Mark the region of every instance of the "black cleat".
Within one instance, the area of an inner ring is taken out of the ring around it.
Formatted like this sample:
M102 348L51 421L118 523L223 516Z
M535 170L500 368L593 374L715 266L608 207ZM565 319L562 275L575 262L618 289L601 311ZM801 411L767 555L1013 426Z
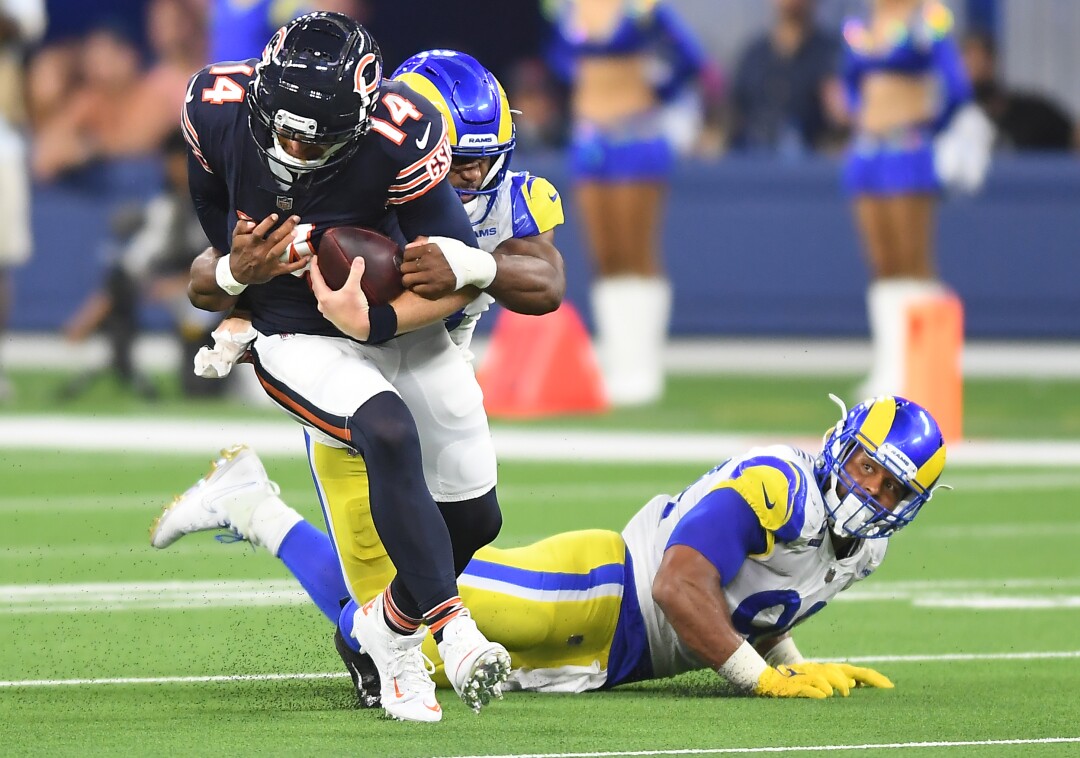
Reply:
M373 661L368 655L352 650L347 644L339 628L335 632L335 646L343 662L351 677L358 696L360 707L365 708L377 708L381 706L380 691L381 687L379 674Z

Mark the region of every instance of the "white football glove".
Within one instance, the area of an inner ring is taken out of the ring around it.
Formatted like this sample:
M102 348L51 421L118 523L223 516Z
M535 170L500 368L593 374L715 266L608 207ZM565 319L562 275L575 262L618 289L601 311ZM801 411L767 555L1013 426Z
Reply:
M211 335L215 341L213 347L202 346L194 358L194 373L202 378L219 379L228 376L232 368L242 357L250 344L255 340L257 333L248 321L239 319L226 319Z

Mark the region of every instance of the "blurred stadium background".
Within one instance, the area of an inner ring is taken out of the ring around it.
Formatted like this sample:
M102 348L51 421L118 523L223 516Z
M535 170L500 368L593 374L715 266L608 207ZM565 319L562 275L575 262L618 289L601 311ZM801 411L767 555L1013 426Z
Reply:
M964 442L955 448L957 499L902 536L878 597L863 598L808 626L809 648L823 656L900 656L892 706L855 698L831 711L791 708L807 729L764 735L754 725L787 720L776 703L714 702L708 681L578 701L514 698L505 724L485 715L483 736L459 713L438 740L409 728L412 744L398 744L399 727L352 713L336 671L336 661L318 617L289 593L281 567L205 540L163 557L149 554L144 529L165 499L194 480L217 448L245 440L274 456L272 469L298 507L314 517L296 428L263 403L244 371L220 393L190 379L190 354L210 325L182 307L183 265L143 263L131 287L113 276L140 226L146 200L165 186L176 81L207 60L216 33L208 0L48 0L44 36L18 53L29 79L33 255L13 276L14 302L0 348L0 369L10 382L0 401L0 510L8 524L0 538L0 628L8 643L0 657L0 742L6 754L207 754L219 728L237 736L229 751L287 754L294 750L340 752L358 732L373 740L361 755L433 755L720 748L930 741L976 743L921 751L979 755L1075 755L1077 707L1056 696L1076 680L1077 562L1071 557L1080 517L1080 166L1075 125L1080 112L1080 4L1073 0L949 0L961 32L980 31L996 43L1000 85L1044 98L1068 121L1069 139L1052 150L1001 145L982 193L942 203L937 246L943 278L964 299ZM773 5L763 0L668 0L694 22L714 64L701 98L684 104L692 116L670 196L663 243L675 294L667 392L656 407L494 425L508 520L500 542L518 545L560 528L619 527L653 492L680 488L698 471L752 442L784 438L816 448L818 433L835 420L826 392L851 396L869 361L864 295L868 279L839 179L839 137L815 150L785 142L770 151L741 151L730 141L730 82L739 52L768 25ZM571 190L564 158L565 92L545 68L548 28L537 0L358 0L348 3L380 40L388 71L416 50L442 46L470 51L498 74L523 115L516 164ZM572 203L556 240L568 264L568 298L590 323L588 262ZM73 103L88 110L101 141L88 150L63 127ZM299 681L177 684L177 676L304 675ZM861 0L818 0L821 26L832 30ZM164 684L77 686L74 681L164 676ZM111 103L83 89L96 76L103 91L135 95ZM287 16L304 3L262 2ZM1037 684L1017 693L1020 677ZM1011 747L995 740L1035 740Z

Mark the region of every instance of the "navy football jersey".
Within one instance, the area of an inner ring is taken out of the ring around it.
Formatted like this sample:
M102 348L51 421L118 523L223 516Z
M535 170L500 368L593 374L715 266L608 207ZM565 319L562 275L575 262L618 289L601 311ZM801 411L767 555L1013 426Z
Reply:
M476 244L469 219L448 180L451 158L447 129L438 109L403 83L383 80L369 133L360 140L359 148L333 176L306 189L281 183L270 170L249 126L247 91L257 60L210 65L191 78L182 117L182 128L189 147L189 186L201 223L213 247L228 252L237 219L261 220L270 214L301 217L292 252L305 253L316 250L323 231L334 226L360 226L378 229L404 243L422 235L441 235ZM242 305L251 311L253 326L264 334L295 333L341 336L319 312L305 276L285 276L246 288Z

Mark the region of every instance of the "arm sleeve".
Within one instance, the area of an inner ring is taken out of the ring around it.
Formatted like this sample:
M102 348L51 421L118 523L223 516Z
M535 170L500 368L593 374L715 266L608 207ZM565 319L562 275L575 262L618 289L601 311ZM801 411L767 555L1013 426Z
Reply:
M674 10L664 3L660 3L656 8L654 20L667 59L671 68L670 74L657 88L657 93L661 100L668 100L675 96L683 86L700 73L706 64L707 57L695 34Z
M556 24L552 24L550 39L546 51L546 61L551 72L563 85L568 85L572 82L575 72L575 54L570 44Z
M971 100L973 95L971 85L964 68L958 45L952 36L948 36L935 42L932 50L934 65L941 82L941 111L934 123L934 132L939 131L947 125L960 106Z
M224 253L230 250L232 229L228 217L228 197L226 189L214 174L208 173L194 156L189 153L188 168L189 188L195 210L203 230L212 246Z
M708 494L677 524L668 541L667 548L677 544L689 546L703 555L720 573L722 585L726 586L732 581L749 555L763 553L766 549L766 535L758 517L748 503L735 489L725 487L714 490Z
M420 236L444 236L459 240L475 248L477 244L469 219L459 198L449 181L444 179L424 194L410 202L394 206L402 233L407 241L411 241Z
M852 115L856 114L861 106L860 86L861 70L858 59L850 47L844 45L840 68L848 113Z

